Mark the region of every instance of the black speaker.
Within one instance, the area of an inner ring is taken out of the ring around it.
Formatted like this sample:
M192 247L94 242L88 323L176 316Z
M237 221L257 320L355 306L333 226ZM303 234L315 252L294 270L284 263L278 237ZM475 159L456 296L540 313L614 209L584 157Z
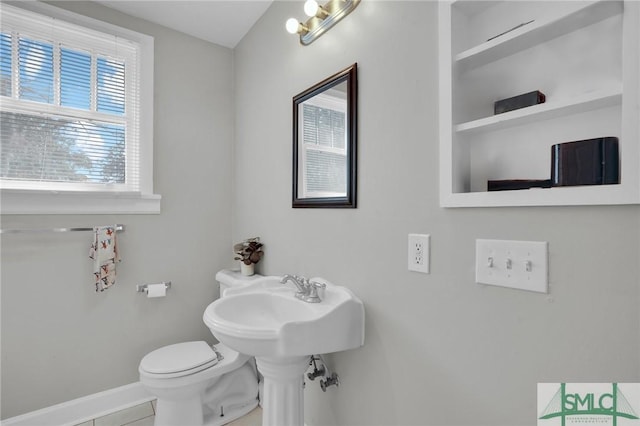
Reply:
M552 145L551 150L552 163L551 172L551 182L552 186L602 185L607 184L620 184L619 150L617 137L602 137L598 138L563 143Z
M551 183L549 179L543 180L521 179L512 179L510 180L488 180L487 188L489 192L490 191L516 190L536 188L551 188Z
M541 91L534 91L494 102L494 114L499 114L543 103L546 101L546 97Z

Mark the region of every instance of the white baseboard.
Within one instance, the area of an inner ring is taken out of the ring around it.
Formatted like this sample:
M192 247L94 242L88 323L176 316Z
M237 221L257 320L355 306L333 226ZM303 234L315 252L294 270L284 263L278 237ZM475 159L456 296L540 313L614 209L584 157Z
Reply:
M72 426L124 409L156 399L144 389L139 381L131 384L90 395L45 408L21 415L0 421L1 426Z

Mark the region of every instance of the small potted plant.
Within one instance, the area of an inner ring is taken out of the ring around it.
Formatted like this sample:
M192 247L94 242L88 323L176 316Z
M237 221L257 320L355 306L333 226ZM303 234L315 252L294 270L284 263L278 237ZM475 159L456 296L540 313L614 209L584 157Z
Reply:
M240 261L241 271L242 275L250 276L255 274L255 265L260 261L264 254L262 250L263 245L260 241L260 237L253 237L255 238L250 238L234 245L233 249L236 256L234 259Z

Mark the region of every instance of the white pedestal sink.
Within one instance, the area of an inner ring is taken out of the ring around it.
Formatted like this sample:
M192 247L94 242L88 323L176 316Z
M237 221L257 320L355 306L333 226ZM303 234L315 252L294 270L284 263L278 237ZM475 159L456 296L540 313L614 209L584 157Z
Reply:
M302 426L304 422L304 394L303 381L304 373L309 366L309 356L304 356L274 358L266 357L256 357L256 362L258 369L263 375L264 381L262 406L263 410L263 426L275 426L279 425L290 426Z
M309 364L309 357L314 354L323 354L356 348L364 345L364 308L362 302L348 289L318 278L312 280L326 284L320 303L307 303L295 297L296 288L291 284L282 285L279 277L264 277L247 286L227 290L224 297L209 305L204 314L204 321L218 340L238 352L255 356L258 369L264 377L263 408L263 426L302 426L304 422L303 376Z

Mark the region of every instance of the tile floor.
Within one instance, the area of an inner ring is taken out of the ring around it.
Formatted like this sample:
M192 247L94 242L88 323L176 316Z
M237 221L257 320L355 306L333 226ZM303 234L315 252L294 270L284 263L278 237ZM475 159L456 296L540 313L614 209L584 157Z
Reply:
M155 414L155 401L145 403L92 420L75 426L153 426ZM246 415L228 424L228 426L261 426L262 422L262 410L259 406Z

